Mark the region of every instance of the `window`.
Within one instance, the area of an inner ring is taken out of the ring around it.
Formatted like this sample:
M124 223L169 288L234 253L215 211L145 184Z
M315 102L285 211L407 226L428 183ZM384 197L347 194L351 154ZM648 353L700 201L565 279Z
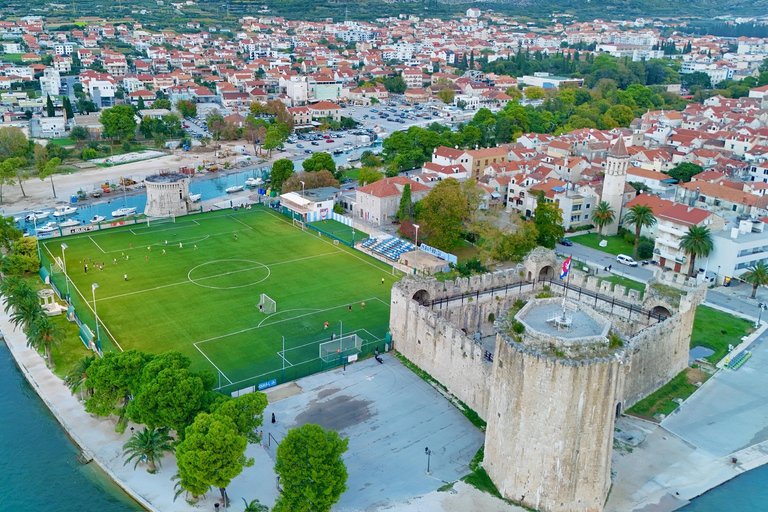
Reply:
M585 207L585 209L590 209L591 206L588 202Z

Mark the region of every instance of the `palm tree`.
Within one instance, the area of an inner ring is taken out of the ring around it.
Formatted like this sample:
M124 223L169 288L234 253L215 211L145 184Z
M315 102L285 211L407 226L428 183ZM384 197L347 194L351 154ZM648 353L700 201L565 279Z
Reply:
M160 460L165 452L173 452L173 447L171 443L172 439L168 434L166 429L149 429L145 426L141 432L137 431L132 435L130 440L123 445L124 454L127 458L124 465L135 459L134 470L142 460L146 459L148 466L147 471L151 473L156 471L156 464L160 466Z
M690 260L689 277L693 275L695 268L695 261L697 257L706 257L713 251L713 242L711 233L708 227L704 226L697 226L695 225L690 227L687 233L680 238L680 247L686 254L690 256Z
M246 498L242 498L245 504L244 512L268 512L269 508L265 505L260 503L258 499L255 499L249 503L244 499Z
M35 292L27 282L13 278L8 278L3 281L3 288L2 293L6 299L5 312L8 313L12 309L32 298L37 302L37 297Z
M66 376L65 383L70 390L72 394L83 385L87 376L87 371L91 364L95 361L96 357L95 355L92 355L83 357L77 361L67 374ZM81 399L82 397L82 388L81 390Z
M758 261L755 265L749 267L746 273L741 277L744 281L752 285L753 288L751 296L752 299L756 298L756 294L758 287L768 285L768 265L762 261Z
M602 231L604 227L610 225L615 219L615 213L611 207L610 204L605 201L601 201L595 208L592 213L592 222L597 226L599 235L602 235Z
M35 320L45 315L44 314L36 295L33 291L31 296L17 296L18 303L14 305L14 310L10 317L10 321L18 328L20 327L24 332L28 332Z
M624 223L626 224L635 226L635 237L633 249L633 258L637 258L637 250L640 237L640 233L643 227L653 227L657 222L657 220L653 213L652 207L638 204L631 207L624 218Z
M14 276L6 276L0 283L0 296L8 298L13 295L13 291L22 281L20 277ZM6 308L6 312L8 311Z
M42 346L44 350L48 365L52 369L56 367L52 359L52 348L62 342L65 336L63 331L56 322L46 315L42 314L31 323L27 336L28 340L27 345L38 349Z

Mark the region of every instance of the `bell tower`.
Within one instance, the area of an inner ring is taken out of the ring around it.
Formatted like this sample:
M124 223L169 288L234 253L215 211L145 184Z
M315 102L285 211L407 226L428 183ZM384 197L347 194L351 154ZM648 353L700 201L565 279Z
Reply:
M624 143L624 138L620 135L617 141L607 154L607 160L601 199L609 204L615 215L614 221L603 229L604 235L617 235L623 202L623 195L625 187L627 171L629 164L629 154Z

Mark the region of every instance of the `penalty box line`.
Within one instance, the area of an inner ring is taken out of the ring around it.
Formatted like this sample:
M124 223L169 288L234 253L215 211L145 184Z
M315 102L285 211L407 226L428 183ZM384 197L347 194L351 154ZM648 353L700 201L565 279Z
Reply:
M292 350L299 350L312 345L318 346L323 343L330 341L335 341L332 337L325 340L321 339L316 341L293 347L288 348L284 350L277 351L277 355L278 355L291 367L295 366L285 357L285 353ZM371 332L364 328L360 328L362 329L357 329L343 335L342 337L361 332L365 332L374 340L369 343L372 343L379 340Z
M175 229L186 229L190 227L197 227L201 225L195 219L185 220L186 221L171 223L174 225L171 227L166 227L162 229L154 229L150 226L144 226L137 228L130 228L129 230L133 235L138 236L147 234L158 233ZM194 226L190 226L189 224L194 224Z
M199 349L198 350L213 367L223 376L230 384L234 384L233 383L226 375L223 371L221 371L219 367L214 364L211 360L197 345L197 343L194 343L195 348Z

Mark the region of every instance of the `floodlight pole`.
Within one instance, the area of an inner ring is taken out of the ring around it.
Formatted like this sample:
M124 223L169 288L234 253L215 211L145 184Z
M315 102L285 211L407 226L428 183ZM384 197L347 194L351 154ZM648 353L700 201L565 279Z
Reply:
M97 344L97 348L101 351L100 334L98 316L95 295L95 291L98 287L98 283L93 283L92 286L93 306L95 317L96 326Z
M37 235L36 215L33 211L32 216L33 224L35 233L34 238L35 236L36 245L38 256L38 260L40 263L41 259L41 254L38 236Z
M68 279L67 272L65 254L65 250L69 247L64 243L61 244L62 254L62 258L63 270L64 272L67 291L67 302L69 305L70 299L69 281Z
M305 182L303 181L301 181L302 189L302 198L306 197L305 196Z
M413 225L415 228L415 244L418 249L418 231L420 227L418 224L413 224Z
M282 377L283 383L285 380L285 338L283 334L282 339Z

